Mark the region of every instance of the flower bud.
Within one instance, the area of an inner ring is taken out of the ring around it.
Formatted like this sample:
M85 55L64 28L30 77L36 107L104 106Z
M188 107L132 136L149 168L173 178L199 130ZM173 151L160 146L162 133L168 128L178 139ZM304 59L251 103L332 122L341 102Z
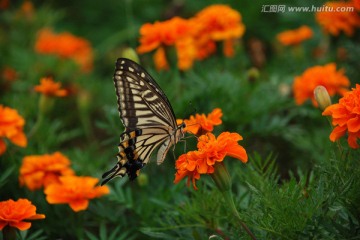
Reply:
M323 110L327 107L331 105L331 100L329 95L325 87L320 85L314 89L314 96L318 105L321 110Z
M134 61L134 62L139 63L139 58L136 52L133 48L125 48L122 52L122 57L127 58Z
M149 181L148 179L148 175L146 173L142 173L137 177L137 181L139 185L139 186L143 187L147 186Z

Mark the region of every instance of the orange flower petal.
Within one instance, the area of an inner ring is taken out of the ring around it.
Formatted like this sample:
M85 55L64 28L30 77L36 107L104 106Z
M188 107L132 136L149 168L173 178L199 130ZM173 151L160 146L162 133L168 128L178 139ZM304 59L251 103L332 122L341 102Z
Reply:
M331 132L330 136L330 140L334 142L338 139L342 137L344 134L345 136L346 130L346 126L342 127L338 126L337 127L336 126L332 132Z
M22 132L17 132L17 133L9 138L10 141L15 144L21 147L26 147L27 145L27 140L26 135Z
M348 131L351 132L356 132L360 131L360 116L355 116L357 117L352 118L349 120L347 122Z
M72 210L76 212L87 209L88 205L89 205L89 201L87 200L82 199L80 200L71 202L70 204L69 202L69 206L73 209Z
M13 222L8 224L12 227L13 227L17 228L22 231L29 229L31 227L31 223L27 222Z

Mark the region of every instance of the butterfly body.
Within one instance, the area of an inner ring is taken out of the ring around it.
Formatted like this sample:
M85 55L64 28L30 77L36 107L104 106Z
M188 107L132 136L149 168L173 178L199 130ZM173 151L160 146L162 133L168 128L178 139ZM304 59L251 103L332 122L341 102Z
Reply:
M114 78L115 89L118 100L118 108L121 120L126 129L120 136L119 152L117 155L118 161L114 167L103 175L103 184L117 176L123 177L127 174L131 180L135 179L139 173L139 170L147 164L153 151L158 147L157 162L159 165L163 162L170 147L174 145L183 137L185 125L184 123L177 125L175 115L168 99L160 87L146 71L138 64L128 59L119 58L116 63Z

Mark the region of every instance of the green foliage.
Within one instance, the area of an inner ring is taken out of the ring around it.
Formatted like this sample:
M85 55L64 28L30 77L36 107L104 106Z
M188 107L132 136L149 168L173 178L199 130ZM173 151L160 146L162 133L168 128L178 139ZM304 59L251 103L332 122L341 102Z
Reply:
M189 18L204 7L220 1L149 1L140 0L112 1L102 4L81 0L70 4L66 1L34 2L34 13L29 17L21 12L19 3L11 3L8 9L0 10L0 104L16 109L26 122L24 131L28 138L27 148L21 148L6 140L7 150L0 158L0 201L27 197L37 208L37 212L45 214L47 219L32 221L31 229L18 232L18 239L205 239L250 239L243 229L238 226L222 196L208 176L204 176L197 182L198 192L186 187L184 180L177 185L173 184L175 171L173 155L170 151L164 164L156 166L154 159L143 169L139 178L131 183L127 178L114 180L108 184L111 190L109 195L91 201L87 211L73 212L68 205L50 205L42 190L32 191L19 184L19 170L24 156L45 154L61 151L69 158L77 175L101 178L102 173L111 168L116 161L117 146L123 127L119 119L112 79L115 60L125 47L138 47L139 28L143 23L166 19L175 15ZM225 163L233 181L232 188L236 206L242 219L258 239L358 239L360 232L360 173L359 150L349 149L344 138L335 145L329 141L330 127L319 109L314 108L309 102L301 106L295 105L291 92L292 81L308 67L335 61L339 66L344 68L353 86L359 78L359 33L352 38L344 36L327 40L311 13L261 14L262 3L233 0L225 2L242 13L246 33L233 58L226 58L220 52L203 61L196 62L193 68L185 72L178 71L175 62L170 62L171 70L156 72L150 54L141 55L142 64L156 80L169 98L177 117L184 119L195 113L208 113L217 106L223 110L223 124L214 129L215 136L224 131L238 132L245 138L240 143L251 157L246 165L234 159L227 159ZM95 55L94 68L91 73L82 73L75 62L50 55L39 54L33 51L37 32L46 26L59 32L68 31L91 41ZM40 94L32 90L44 76L51 76L66 87L76 87L76 93L68 97L54 99L52 110L43 116L39 112ZM300 23L312 26L316 35L297 50L278 47L274 36L280 31L297 27ZM259 39L265 47L265 66L254 71L248 44L253 37ZM185 147L179 142L174 153L175 157L196 147L196 138L188 138ZM5 67L12 67L17 73L16 79L9 83L1 74ZM313 52L322 44L328 45L328 51L320 58L313 57ZM345 60L336 56L339 46L348 50ZM305 6L313 4L295 0L292 5ZM265 4L280 4L273 0Z

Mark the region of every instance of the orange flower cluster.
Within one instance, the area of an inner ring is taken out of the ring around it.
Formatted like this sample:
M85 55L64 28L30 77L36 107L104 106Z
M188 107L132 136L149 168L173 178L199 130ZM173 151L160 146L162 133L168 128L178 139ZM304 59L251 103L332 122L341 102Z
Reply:
M307 26L304 25L299 28L294 30L290 30L279 33L277 36L278 41L283 45L288 46L293 45L297 45L304 41L305 40L310 39L313 35L313 31Z
M191 180L193 185L194 189L197 189L195 181L200 179L200 174L210 174L214 172L214 167L215 163L223 161L226 156L229 156L238 159L244 163L248 161L248 157L245 149L237 143L239 141L243 139L238 133L223 132L216 138L212 133L208 133L199 137L197 146L198 150L189 152L180 156L176 162L176 167L177 171L175 175L174 183L178 183L182 178L188 177L187 185L189 185Z
M213 131L213 127L217 125L220 125L222 122L221 118L223 114L221 109L219 108L215 108L212 112L205 116L205 114L196 114L195 117L191 115L189 119L182 120L180 119L177 120L177 123L180 124L184 121L186 125L185 132L189 132L195 135L201 135L207 132L211 132Z
M65 89L61 89L61 83L54 82L54 80L50 77L46 77L39 80L41 81L40 85L35 86L34 89L35 91L43 94L47 96L51 96L62 97L66 96L68 94L66 90Z
M109 193L109 188L105 186L95 186L98 182L97 178L88 177L70 176L62 176L59 183L52 184L45 188L45 192L47 201L52 204L59 204L68 203L72 209L76 212L84 210L88 207L89 200Z
M21 147L26 147L27 143L27 139L23 131L23 128L25 124L25 120L21 117L15 109L12 109L8 107L4 107L3 105L0 105L0 155L2 155L6 150L6 144L4 140L4 137L8 139L13 143Z
M218 41L224 41L224 49L223 49L225 56L230 57L233 55L233 49L235 40L242 37L245 31L245 27L242 21L240 13L226 5L217 4L207 7L198 13L196 15L191 21L193 22L195 30L194 36L196 47L198 50L197 59L203 59L207 57L214 52L216 47L215 42Z
M321 115L332 117L332 123L335 127L330 135L330 140L334 142L346 134L347 131L348 135L348 143L350 147L355 149L360 147L360 146L357 142L358 139L360 139L360 85L356 83L356 88L353 88L352 91L347 92L339 101L339 103L328 106Z
M314 106L317 106L314 96L314 89L319 85L324 86L328 92L330 96L334 96L336 94L344 95L350 85L350 81L344 74L343 68L336 72L336 63L330 63L324 66L316 66L309 68L300 76L295 77L293 85L293 89L295 100L297 105L303 104L307 99L311 99Z
M145 53L157 49L154 55L154 61L158 70L167 69L169 65L166 56L165 47L174 46L176 50L179 69L186 70L192 67L193 63L196 59L200 60L205 58L216 51L216 41L224 41L224 54L229 57L235 53L233 49L235 40L239 38L244 34L245 28L241 21L241 17L240 13L226 5L211 5L199 12L195 17L188 19L184 19L179 17L175 17L169 20L152 24L148 23L144 24L140 29L140 46L136 49L140 53Z
M11 199L9 200L0 202L0 231L7 225L11 227L17 228L20 230L28 230L31 226L31 222L25 222L25 220L29 220L44 219L46 215L36 213L36 208L29 200L25 199L19 199L15 201Z
M22 165L20 168L20 173L19 180L21 185L24 185L31 190L35 190L44 187L44 191L47 196L47 201L51 204L68 203L73 210L76 211L85 210L88 206L89 200L103 195L109 193L109 189L107 186L95 187L98 179L90 177L83 177L75 176L73 171L70 167L70 160L58 151L53 154L48 154L37 156L28 156L24 157Z
M137 49L138 53L143 53L151 51L157 49L154 55L154 59L156 66L158 70L167 69L168 67L164 46L175 46L178 51L178 62L179 68L184 69L188 68L189 63L192 64L192 61L195 57L195 51L192 45L192 38L188 37L190 36L191 27L190 22L186 20L179 17L175 17L169 20L161 22L156 22L153 24L147 23L143 25L140 29L140 35L143 35L140 39L141 44Z
M21 185L24 185L31 190L36 190L54 183L59 183L59 177L65 175L74 175L74 171L70 167L70 160L65 156L59 152L52 153L54 154L37 155L27 156L23 158L22 164L20 168L20 173L19 180Z
M316 20L323 29L326 32L332 35L338 36L342 30L347 36L353 36L355 29L360 27L360 17L354 9L356 9L357 5L353 4L357 1L353 1L345 2L340 1L338 2L326 2L323 7L325 8L333 9L333 11L320 11L316 13Z
M89 41L66 32L58 34L54 33L49 29L44 29L39 32L38 37L36 41L35 48L36 52L43 54L52 54L57 55L62 58L70 59L74 60L77 64L81 66L82 71L87 72L91 71L93 67L93 54L91 46Z

